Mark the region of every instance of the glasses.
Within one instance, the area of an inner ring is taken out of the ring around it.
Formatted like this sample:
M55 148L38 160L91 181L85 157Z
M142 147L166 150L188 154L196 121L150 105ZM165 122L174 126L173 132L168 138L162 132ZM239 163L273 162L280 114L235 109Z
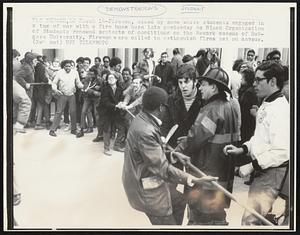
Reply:
M254 83L258 83L263 80L267 79L268 78L263 78L255 77L254 82Z
M104 61L104 63L109 63L109 61Z

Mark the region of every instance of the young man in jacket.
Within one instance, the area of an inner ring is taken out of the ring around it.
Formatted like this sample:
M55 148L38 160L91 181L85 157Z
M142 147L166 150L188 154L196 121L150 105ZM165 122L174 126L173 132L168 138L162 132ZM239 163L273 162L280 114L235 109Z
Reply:
M88 112L94 111L95 115L96 123L98 123L99 115L98 117L97 106L99 105L101 92L100 91L101 86L100 81L97 77L97 71L95 68L90 70L87 74L87 75L83 81L84 86L82 94L83 94L83 104L81 116L81 120L80 124L81 128L79 132L76 135L77 138L84 136L84 129L86 124L86 120L88 116ZM91 122L90 121L87 132L89 133L93 132L93 122Z
M167 91L168 94L171 94L173 91L173 87L175 87L175 78L174 71L171 64L168 60L168 56L167 52L162 52L164 53L161 53L160 63L155 67L155 72L153 73L159 77L159 80L154 81L153 84L154 85L159 87L162 88Z
M168 107L165 115L163 121L161 128L162 136L166 137L166 136L170 130L175 124L179 125L176 131L170 139L168 143L171 147L175 148L177 145L177 139L187 135L189 130L193 124L200 110L202 104L200 91L196 87L197 82L196 79L196 72L195 67L191 65L183 64L178 69L177 78L178 88L175 93L168 97ZM174 217L178 225L181 225L183 220L184 210L186 206L186 202L181 192L176 190L177 184L170 184L170 188L172 201L173 211ZM175 166L179 168L179 169L183 169L182 165L176 162Z
M46 65L45 66L43 59L42 61L42 56L40 56L39 55L37 64L35 67L35 72L34 76L36 84L37 83L43 83L43 85L38 85L33 87L33 97L35 98L37 106L37 116L35 128L37 130L43 129L45 128L41 125L42 123L43 113L46 120L46 126L48 130L50 127L50 110L48 105L46 102L46 93L50 86L50 84L48 84L49 81L47 76Z
M290 118L289 105L285 97L281 92L284 82L284 69L279 63L272 61L267 61L258 66L255 73L254 88L258 98L264 99L257 112L256 119L256 125L254 134L250 140L246 142L239 149L233 145L225 146L224 151L227 155L235 156L249 159L249 164L243 166L245 174L255 171L255 177L249 189L247 205L255 209L261 216L266 216L270 210L279 193L287 175L290 155L289 154L289 143L290 129L289 122ZM249 212L245 211L242 220L242 225L261 225L261 221Z
M122 178L125 191L130 205L135 209L145 213L153 225L176 225L173 215L172 206L168 182L174 182L184 184L200 184L208 181L215 180L215 178L208 176L199 179L192 176L171 165L166 158L164 151L163 143L161 138L160 127L165 111L165 107L167 103L167 94L163 89L156 87L150 87L144 94L142 99L143 109L133 121L130 127L126 141L126 146ZM189 159L179 159L183 162Z
M229 79L227 73L222 69L218 67L210 69L205 75L200 77L200 92L204 101L199 113L193 125L189 131L187 136L175 149L191 157L191 163L197 167L205 173L219 178L218 183L229 191L232 191L234 172L234 164L230 159L226 158L223 149L225 145L232 143L237 143L240 139L240 111L238 102L232 99L228 100L226 92L231 93L227 85ZM226 197L224 193L212 185L200 185L202 186L186 187L185 194L190 210L189 225L228 225L226 218L226 213L224 209L229 207L230 200Z

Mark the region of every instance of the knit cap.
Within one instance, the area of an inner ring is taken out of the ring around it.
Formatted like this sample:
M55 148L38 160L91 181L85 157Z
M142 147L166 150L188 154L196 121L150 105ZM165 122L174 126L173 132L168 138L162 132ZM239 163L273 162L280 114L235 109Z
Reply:
M168 96L167 92L163 89L155 86L153 86L148 89L147 89L143 95L142 99L142 103L143 107L144 108L149 111L153 111L158 108L161 104L167 105Z

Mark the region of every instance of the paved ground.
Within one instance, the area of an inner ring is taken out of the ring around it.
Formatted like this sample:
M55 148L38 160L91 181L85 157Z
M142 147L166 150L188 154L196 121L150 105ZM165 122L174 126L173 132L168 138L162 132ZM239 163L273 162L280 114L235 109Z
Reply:
M113 155L109 157L103 154L103 142L97 143L91 142L97 133L86 134L83 138L78 138L63 130L59 130L57 138L49 136L47 130L39 130L27 129L27 133L14 135L14 144L15 176L18 180L19 188L22 194L22 201L14 210L15 216L20 228L133 228L150 227L151 225L145 215L131 208L127 200L121 181L121 175L123 163L123 153L113 152ZM240 223L243 210L233 202L228 212L229 227L234 228L240 227ZM242 183L245 179L235 178L234 193L242 202L246 202L248 187Z

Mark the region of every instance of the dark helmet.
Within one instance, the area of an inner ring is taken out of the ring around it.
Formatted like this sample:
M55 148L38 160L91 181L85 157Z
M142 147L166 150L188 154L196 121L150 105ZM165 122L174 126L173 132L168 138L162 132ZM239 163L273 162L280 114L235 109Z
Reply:
M231 92L228 86L229 81L229 77L228 75L222 68L218 67L214 67L210 69L207 73L200 77L200 80L208 80L213 82L219 85L226 91L230 93L232 93Z

